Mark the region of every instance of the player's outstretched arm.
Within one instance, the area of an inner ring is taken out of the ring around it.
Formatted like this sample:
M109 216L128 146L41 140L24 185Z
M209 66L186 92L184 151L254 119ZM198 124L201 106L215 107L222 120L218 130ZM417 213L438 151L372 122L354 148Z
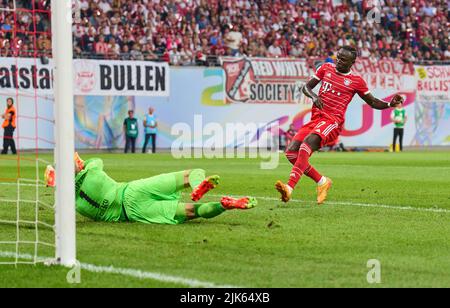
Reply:
M311 98L314 104L317 108L322 109L323 107L323 103L319 96L314 93L313 90L320 82L321 81L315 78L311 78L302 88L302 92L308 97Z
M361 98L370 106L375 109L379 110L383 110L388 108L395 107L401 103L403 103L403 98L399 95L398 94L394 96L390 102L387 102L379 99L375 97L370 93L369 93Z

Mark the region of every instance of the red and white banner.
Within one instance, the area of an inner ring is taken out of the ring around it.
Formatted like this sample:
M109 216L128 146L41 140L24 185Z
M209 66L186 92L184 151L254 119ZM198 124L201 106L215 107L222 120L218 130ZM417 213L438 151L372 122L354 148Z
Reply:
M450 103L450 66L415 66L415 69L417 81L417 95L418 101L434 102L439 103Z
M157 96L166 97L170 95L169 63L129 61L83 60L73 60L74 74L74 95L116 96ZM41 63L40 59L24 58L0 58L0 94L11 95L17 94L31 96L53 96L53 62L51 58L47 64Z
M42 64L39 59L23 58L0 58L0 94L13 96L17 94L24 96L34 97L37 96L49 96L53 95L53 66L51 62L48 64Z
M368 59L358 59L352 68L352 70L362 76L363 79L367 82L369 89L394 89L398 91L413 90L415 86L414 79L414 66L410 63L405 63L401 61L387 60L382 60L375 62Z
M135 96L162 96L166 97L170 95L169 67L168 63L136 61L119 61L97 60L74 60L74 91L76 95L89 95L124 96L128 95Z
M299 103L299 86L305 83L310 75L310 71L305 60L285 59L257 58L228 58L226 57L221 59L223 69L225 76L225 90L227 103L280 104L292 104Z

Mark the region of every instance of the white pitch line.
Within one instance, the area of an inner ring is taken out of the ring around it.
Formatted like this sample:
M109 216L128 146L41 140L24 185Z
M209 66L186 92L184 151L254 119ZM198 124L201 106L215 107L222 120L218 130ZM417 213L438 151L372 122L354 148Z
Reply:
M185 285L190 287L203 288L240 288L236 286L226 285L220 285L210 282L203 281L158 273L154 272L148 272L135 269L119 268L112 266L99 266L91 264L84 263L80 263L81 269L91 272L98 273L116 274L141 279L149 279L167 283L173 283ZM12 252L4 252L0 251L0 257L11 258L16 258L16 254ZM34 260L34 256L27 254L19 254L17 259ZM38 257L38 261L41 262L51 259L51 258Z
M355 206L359 207L380 208L397 210L410 211L426 212L441 213L450 213L450 210L446 209L438 208L426 208L406 206L399 206L379 204L353 203L355 202L344 202L326 201L325 205L334 205ZM256 197L254 198L258 199L270 201L276 201L281 202L281 200L277 198L271 197ZM306 204L313 203L312 201L308 201L295 199L291 199L290 203L301 203ZM222 195L214 195L212 194L208 196L217 197L222 197ZM238 197L237 195L233 197Z
M374 204L360 203L348 202L328 201L324 204L334 205L355 206L359 207L380 208L409 211L427 212L442 213L450 213L450 210L446 209L438 208L425 208L406 206L398 206L379 204ZM271 197L256 197L254 198L270 201L281 201L277 198ZM302 203L306 204L309 203L313 203L312 201L308 201L295 199L291 199L290 203ZM0 183L0 185L16 185L16 183L10 183L12 184L4 183ZM37 185L31 184L21 184L21 186L35 186ZM217 197L222 197L222 195L215 195L211 194L208 196ZM44 187L46 185L41 185Z

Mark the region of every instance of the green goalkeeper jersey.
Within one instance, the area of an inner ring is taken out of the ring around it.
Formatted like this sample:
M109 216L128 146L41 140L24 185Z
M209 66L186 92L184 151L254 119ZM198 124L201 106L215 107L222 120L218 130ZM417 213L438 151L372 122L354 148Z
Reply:
M75 179L76 191L76 210L82 215L97 221L124 221L126 216L122 207L124 191L128 184L124 183L118 183L109 177L103 170L103 161L100 159L91 159L85 161L85 168L77 174Z

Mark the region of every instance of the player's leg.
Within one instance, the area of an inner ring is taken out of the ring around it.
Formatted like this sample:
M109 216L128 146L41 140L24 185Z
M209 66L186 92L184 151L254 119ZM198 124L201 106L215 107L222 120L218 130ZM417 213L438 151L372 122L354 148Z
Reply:
M191 199L194 201L199 201L205 194L216 187L219 183L220 176L216 175L206 177L205 170L201 169L194 169L180 172L173 173L175 177L176 181L176 186L179 191L185 188L192 187Z
M320 149L321 145L338 136L337 131L335 131L335 137L328 138L330 135L325 131L325 136L323 136L313 133L307 136L302 145L299 152L299 158L294 166L287 185L287 189L292 193L303 174L306 175L312 179L318 184L317 189L317 200L318 204L322 204L326 200L328 192L331 187L332 183L331 179L323 176L313 167L310 165L309 160L310 156L316 151Z
M136 194L135 189L126 189L124 197L124 205L127 215L129 221L134 222L166 224L178 224L197 218L212 218L217 216L228 210L238 209L243 210L251 209L257 205L256 199L248 197L239 199L224 197L220 202L200 203L180 203L179 200L163 200L149 199L145 196L141 194Z
M399 130L399 137L400 151L403 151L403 142L404 130L405 129L401 128Z
M131 149L132 153L135 153L136 141L137 138L131 138Z
M393 147L392 151L395 152L396 150L396 142L398 134L397 128L394 128L393 141Z
M17 153L15 144L13 132L11 135L10 143L12 154L16 155Z
M191 203L179 203L177 209L175 219L182 222L183 221L192 220L198 218L207 218L207 219L215 217L221 214L226 211L219 202L212 202L208 203L195 204Z
M291 142L289 144L287 148L285 153L286 157L293 166L296 162L298 158L299 150L302 143L303 139L301 141L299 140L294 140Z
M285 184L279 180L276 184L276 189L280 192L282 201L287 202L290 200L293 191L301 178L304 174L313 179L318 185L318 203L321 204L326 198L327 193L331 186L331 180L323 176L314 168L310 165L309 160L310 156L324 144L329 143L339 137L339 128L337 124L330 121L315 121L303 128L295 138L298 142L293 145L293 147L298 146L301 137L307 133L309 134L304 138L299 148L297 160L296 160L289 178L289 182ZM296 148L289 148L290 151Z
M190 170L164 174L131 182L127 189L133 191L136 196L139 196L139 199L145 199L145 198L161 200L174 200L180 198L180 191L191 186L194 190L207 185L202 183L209 183L213 187L209 187L209 190L215 187L218 183L219 176L214 176L206 178L204 169L194 169ZM207 191L204 188L202 197Z
M291 162L292 165L295 165L299 155L299 152L302 141L297 140L293 140L290 144L287 149L286 154L287 159ZM305 170L304 174L313 180L317 183L319 183L322 178L323 178L321 174L311 165Z
M126 140L125 149L124 148L124 153L128 153L128 151L130 144L130 138L127 136L125 136Z
M7 138L5 135L3 138L3 148L1 154L3 155L7 154L8 148L7 149L8 144L7 142Z
M142 153L145 153L147 148L148 143L150 136L150 134L145 134L145 139L143 149L142 148Z
M198 201L203 198L204 195L216 187L219 183L220 177L217 175L210 176L205 178L203 169L203 174L199 174L199 169L195 170L192 170L189 175L189 181L190 185L193 190L191 194L191 201Z
M10 145L12 153L12 154L16 155L17 153L14 139L11 139L11 143Z
M8 134L6 137L6 141L5 154L8 154L9 149L11 148L12 151L12 145L13 137Z
M176 181L176 187L177 191L182 190L185 188L189 188L190 186L193 190L194 189L200 185L206 178L206 174L205 170L201 169L191 169L193 170L188 170L177 172L172 173Z
M300 146L297 159L295 162L290 175L287 185L280 181L277 182L275 186L281 195L281 200L284 202L288 202L291 198L292 193L296 186L307 169L310 168L309 159L313 152L320 148L321 141L321 137L315 134L309 134L303 141Z
M157 138L156 134L151 134L152 140L152 153L156 153L156 136Z
M236 209L245 210L253 208L257 205L256 199L251 197L246 197L238 199L233 198L229 197L223 197L220 202L198 203L179 203L176 213L176 219L179 221L183 221L190 220L198 218L204 218L208 219L213 218L223 213L228 210L232 210Z

